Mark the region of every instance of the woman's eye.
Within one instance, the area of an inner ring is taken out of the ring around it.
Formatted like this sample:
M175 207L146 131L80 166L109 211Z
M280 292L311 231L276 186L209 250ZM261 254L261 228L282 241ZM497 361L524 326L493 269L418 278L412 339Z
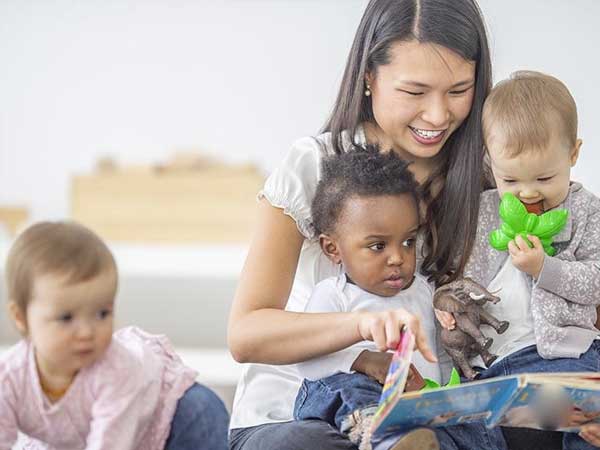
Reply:
M385 244L383 243L376 243L369 246L370 249L376 251L380 251L384 249L385 248Z
M423 95L423 92L418 92L403 90L400 91L403 92L412 96L418 96Z
M456 90L450 91L448 92L452 95L459 95L463 94L467 92L472 88L471 87L464 89L460 90Z

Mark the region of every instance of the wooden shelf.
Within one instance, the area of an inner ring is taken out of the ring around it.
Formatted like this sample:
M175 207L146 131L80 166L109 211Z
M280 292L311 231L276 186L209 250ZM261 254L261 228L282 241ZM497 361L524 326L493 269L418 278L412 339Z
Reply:
M207 244L203 245L137 244L109 243L108 243L116 259L121 277L134 276L166 277L173 278L208 277L237 279L244 263L248 248L246 244ZM3 269L11 242L0 242L0 269Z

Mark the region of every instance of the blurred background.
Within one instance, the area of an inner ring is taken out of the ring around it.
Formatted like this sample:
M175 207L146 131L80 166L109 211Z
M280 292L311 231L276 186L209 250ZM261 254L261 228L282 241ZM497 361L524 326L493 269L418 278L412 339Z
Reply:
M226 352L226 318L252 229L255 195L267 174L275 168L293 141L301 136L317 134L333 104L347 53L367 0L120 0L37 0L0 0L0 186L0 257L3 262L15 230L34 220L75 218L89 224L110 242L122 273L117 316L120 325L135 323L153 332L168 334L188 362L200 370L200 378L230 403L239 369ZM593 0L479 0L489 28L496 81L519 69L535 69L555 75L566 83L578 103L583 149L573 177L600 195L600 128L595 123L600 115L597 48L600 43L600 2ZM12 344L18 338L0 307L0 347Z

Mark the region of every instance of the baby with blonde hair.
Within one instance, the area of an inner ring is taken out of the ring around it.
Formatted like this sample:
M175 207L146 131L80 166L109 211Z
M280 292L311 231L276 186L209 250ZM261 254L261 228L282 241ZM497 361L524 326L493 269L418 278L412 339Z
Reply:
M499 357L488 369L479 358L471 363L482 369L480 377L485 378L528 372L596 372L600 370L600 343L596 326L596 310L600 301L600 199L577 182L571 181L571 169L577 161L582 143L577 134L577 110L575 102L565 85L554 77L535 71L520 71L495 86L485 102L483 113L483 131L488 160L497 188L483 192L481 196L477 235L464 273L491 291L498 291L502 301L494 305L486 305L486 309L500 320L506 320L511 324L505 333L501 334L483 324L482 331L494 340L490 351ZM500 228L499 206L502 196L510 192L519 199L530 213L539 214L559 208L565 209L569 212L566 225L553 239L554 252L545 252L540 239L533 235L525 237L518 235L509 242L507 252L495 250L490 246L489 237L492 231ZM575 433L564 433L564 450L593 448ZM600 429L589 430L581 436L596 445L600 445ZM440 320L445 327L453 327L453 321L443 315Z
M114 332L113 318L118 281L117 267L111 252L101 239L85 227L71 222L43 222L32 226L22 233L11 248L6 265L6 281L10 317L24 338L0 357L0 450L12 449L19 432L53 449L141 450L226 449L228 417L222 402L209 390L195 382L197 372L184 365L165 337L152 335L132 326Z

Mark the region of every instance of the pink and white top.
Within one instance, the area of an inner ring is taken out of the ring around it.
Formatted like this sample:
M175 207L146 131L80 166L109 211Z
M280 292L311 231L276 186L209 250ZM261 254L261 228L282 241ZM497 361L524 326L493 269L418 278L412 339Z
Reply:
M41 388L34 356L34 350L29 340L23 340L0 357L0 450L10 450L15 442L19 431L46 444L47 449L125 450L162 450L168 437L178 401L193 384L197 376L197 372L185 366L171 346L166 337L152 335L134 327L128 327L114 333L112 342L103 357L92 365L80 371L63 397L54 404L47 399Z

